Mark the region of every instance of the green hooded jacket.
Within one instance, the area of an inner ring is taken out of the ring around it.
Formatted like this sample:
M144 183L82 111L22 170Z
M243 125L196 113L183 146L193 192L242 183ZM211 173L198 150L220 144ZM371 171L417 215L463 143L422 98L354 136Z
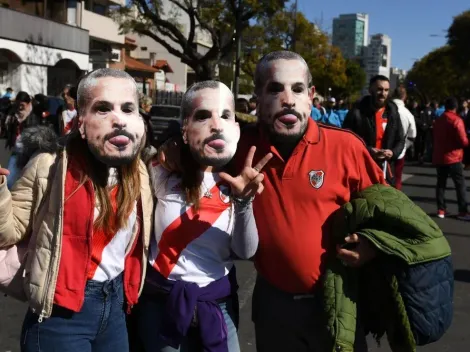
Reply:
M328 333L331 340L331 349L324 352L354 352L358 307L357 302L364 302L363 306L370 309L364 313L361 309L360 318L367 323L368 332L372 332L377 340L386 333L393 352L415 352L417 346L397 279L396 271L391 270L388 274L383 273L384 268L391 267L405 269L449 257L451 253L450 246L437 224L420 208L416 205L404 194L391 187L380 185L374 185L357 194L353 199L334 214L333 231L335 244L344 244L344 238L350 234L356 233L367 238L380 253L372 262L359 269L347 267L335 256L329 257L324 276L323 288L324 312L326 316ZM453 276L450 283L453 292ZM375 305L376 310L369 308Z

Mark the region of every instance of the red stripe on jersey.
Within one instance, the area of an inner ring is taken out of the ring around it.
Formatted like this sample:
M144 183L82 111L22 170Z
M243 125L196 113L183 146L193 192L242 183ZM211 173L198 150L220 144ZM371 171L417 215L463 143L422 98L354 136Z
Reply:
M102 228L94 231L92 239L92 248L91 259L88 271L87 278L89 280L93 279L94 276L98 267L101 262L104 249L112 240L115 234L110 234L107 230ZM114 187L110 192L111 205L113 209L113 214L110 221L114 221L114 218L117 211L116 197L117 195L118 187Z
M163 232L160 240L158 244L159 251L153 267L161 273L164 277L168 278L172 270L176 264L181 253L187 246L191 242L199 237L209 229L225 210L230 207L230 202L224 203L220 197L218 183L210 190L212 198L203 197L200 202L200 207L199 212L195 212L194 205L183 214L172 222Z

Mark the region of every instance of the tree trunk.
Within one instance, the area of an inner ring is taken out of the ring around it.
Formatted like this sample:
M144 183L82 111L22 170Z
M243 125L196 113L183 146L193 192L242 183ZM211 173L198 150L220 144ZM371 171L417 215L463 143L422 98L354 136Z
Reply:
M194 67L193 68L196 74L196 81L214 80L217 78L216 75L216 63L214 62L203 62L205 63L200 63Z

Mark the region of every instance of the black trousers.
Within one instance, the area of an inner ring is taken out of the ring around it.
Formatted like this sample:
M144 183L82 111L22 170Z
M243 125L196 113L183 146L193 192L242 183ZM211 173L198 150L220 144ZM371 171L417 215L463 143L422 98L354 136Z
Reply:
M439 166L437 168L437 180L436 195L438 210L446 210L445 191L447 182L447 178L450 176L454 183L457 195L458 207L460 213L467 213L467 208L466 193L465 178L463 172L463 165L461 162L452 164Z
M313 295L309 296L304 295L298 296L281 291L259 276L253 292L252 307L252 319L255 325L256 344L257 352L315 352L328 350L330 343L327 338L326 323L322 306L323 302L320 296ZM363 328L359 325L356 332L355 352L364 352L368 350Z

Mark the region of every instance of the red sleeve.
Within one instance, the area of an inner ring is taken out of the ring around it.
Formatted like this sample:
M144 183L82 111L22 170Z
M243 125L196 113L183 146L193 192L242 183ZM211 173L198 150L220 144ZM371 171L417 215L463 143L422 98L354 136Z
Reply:
M381 169L373 159L363 143L357 137L352 144L353 156L353 160L355 161L355 165L357 178L355 182L351 183L352 186L351 193L357 192L363 190L368 187L374 184L381 184L388 185L383 175L383 171Z
M462 119L458 118L456 121L457 135L459 143L463 148L468 146L469 144L468 138L466 133L464 121Z

